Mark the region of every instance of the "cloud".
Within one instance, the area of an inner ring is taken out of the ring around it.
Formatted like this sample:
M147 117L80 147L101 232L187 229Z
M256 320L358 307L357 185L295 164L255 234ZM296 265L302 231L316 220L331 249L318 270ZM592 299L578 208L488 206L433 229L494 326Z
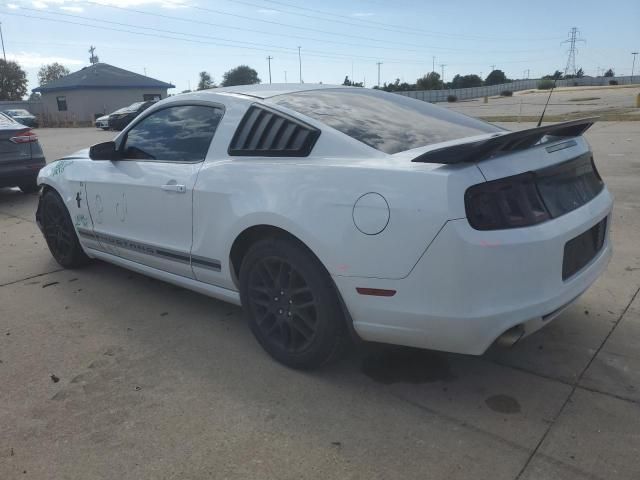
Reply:
M33 7L37 9L45 9L48 7L47 3L46 3L42 1L33 1L32 4Z
M24 68L36 68L46 64L57 62L66 66L76 66L85 64L86 62L81 60L68 58L64 57L43 55L39 53L31 52L20 52L16 54L7 53L8 60L14 61Z
M60 9L65 11L77 13L83 12L85 10L81 7L77 6L61 6Z
M8 2L7 6L9 9L14 10L19 8L19 6L17 4L9 3Z
M356 17L369 17L374 16L374 13L368 12L358 12L351 14L351 16Z

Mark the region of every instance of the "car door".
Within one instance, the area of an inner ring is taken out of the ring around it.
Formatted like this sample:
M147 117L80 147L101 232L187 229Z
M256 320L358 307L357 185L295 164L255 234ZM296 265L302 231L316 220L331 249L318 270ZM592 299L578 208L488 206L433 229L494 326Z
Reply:
M186 277L193 277L190 261L192 238L192 203L193 189L197 176L223 112L222 108L201 104L177 104L156 110L135 123L124 135L118 147L122 159L114 161L96 161L91 177L86 183L87 200L94 227L94 234L104 250L128 260Z

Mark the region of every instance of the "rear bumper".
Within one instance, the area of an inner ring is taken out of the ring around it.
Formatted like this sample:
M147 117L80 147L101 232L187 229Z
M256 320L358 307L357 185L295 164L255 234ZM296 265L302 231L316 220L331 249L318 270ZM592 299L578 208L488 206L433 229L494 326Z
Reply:
M21 184L35 181L41 168L43 168L46 164L45 158L42 156L40 157L36 157L30 160L22 160L5 164L0 163L0 187L10 187L17 186Z
M514 326L522 325L525 336L547 324L583 293L605 269L612 254L608 224L603 247L586 266L566 280L562 280L564 246L568 241L584 232L609 215L612 209L612 198L606 189L589 203L561 217L535 226L519 229L496 231L480 231L472 229L465 218L449 221L408 276L400 280L390 280L333 276L353 320L355 330L363 339L468 354L482 354L500 335ZM358 295L356 286L397 290L392 298Z

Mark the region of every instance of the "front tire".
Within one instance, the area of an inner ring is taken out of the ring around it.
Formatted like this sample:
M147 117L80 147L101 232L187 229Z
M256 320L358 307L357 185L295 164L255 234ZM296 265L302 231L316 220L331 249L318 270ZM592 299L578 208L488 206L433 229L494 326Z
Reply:
M41 219L42 229L49 249L56 261L64 268L77 268L87 264L90 260L80 246L76 233L66 206L60 196L54 190L50 190L43 194L41 201Z
M334 285L327 271L315 256L298 242L292 239L282 237L265 239L254 244L244 257L240 271L240 294L244 312L253 333L260 344L274 359L290 367L298 369L315 369L335 358L341 351L347 339L344 317Z

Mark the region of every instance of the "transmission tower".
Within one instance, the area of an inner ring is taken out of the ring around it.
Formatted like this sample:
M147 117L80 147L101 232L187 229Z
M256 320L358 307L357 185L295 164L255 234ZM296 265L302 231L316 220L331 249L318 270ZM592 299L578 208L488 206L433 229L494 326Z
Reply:
M585 42L585 40L579 38L580 33L577 27L572 27L568 34L568 39L562 42L563 44L567 42L570 46L568 53L568 57L567 62L564 73L565 78L569 73L575 76L576 72L575 58L577 52L576 43Z

